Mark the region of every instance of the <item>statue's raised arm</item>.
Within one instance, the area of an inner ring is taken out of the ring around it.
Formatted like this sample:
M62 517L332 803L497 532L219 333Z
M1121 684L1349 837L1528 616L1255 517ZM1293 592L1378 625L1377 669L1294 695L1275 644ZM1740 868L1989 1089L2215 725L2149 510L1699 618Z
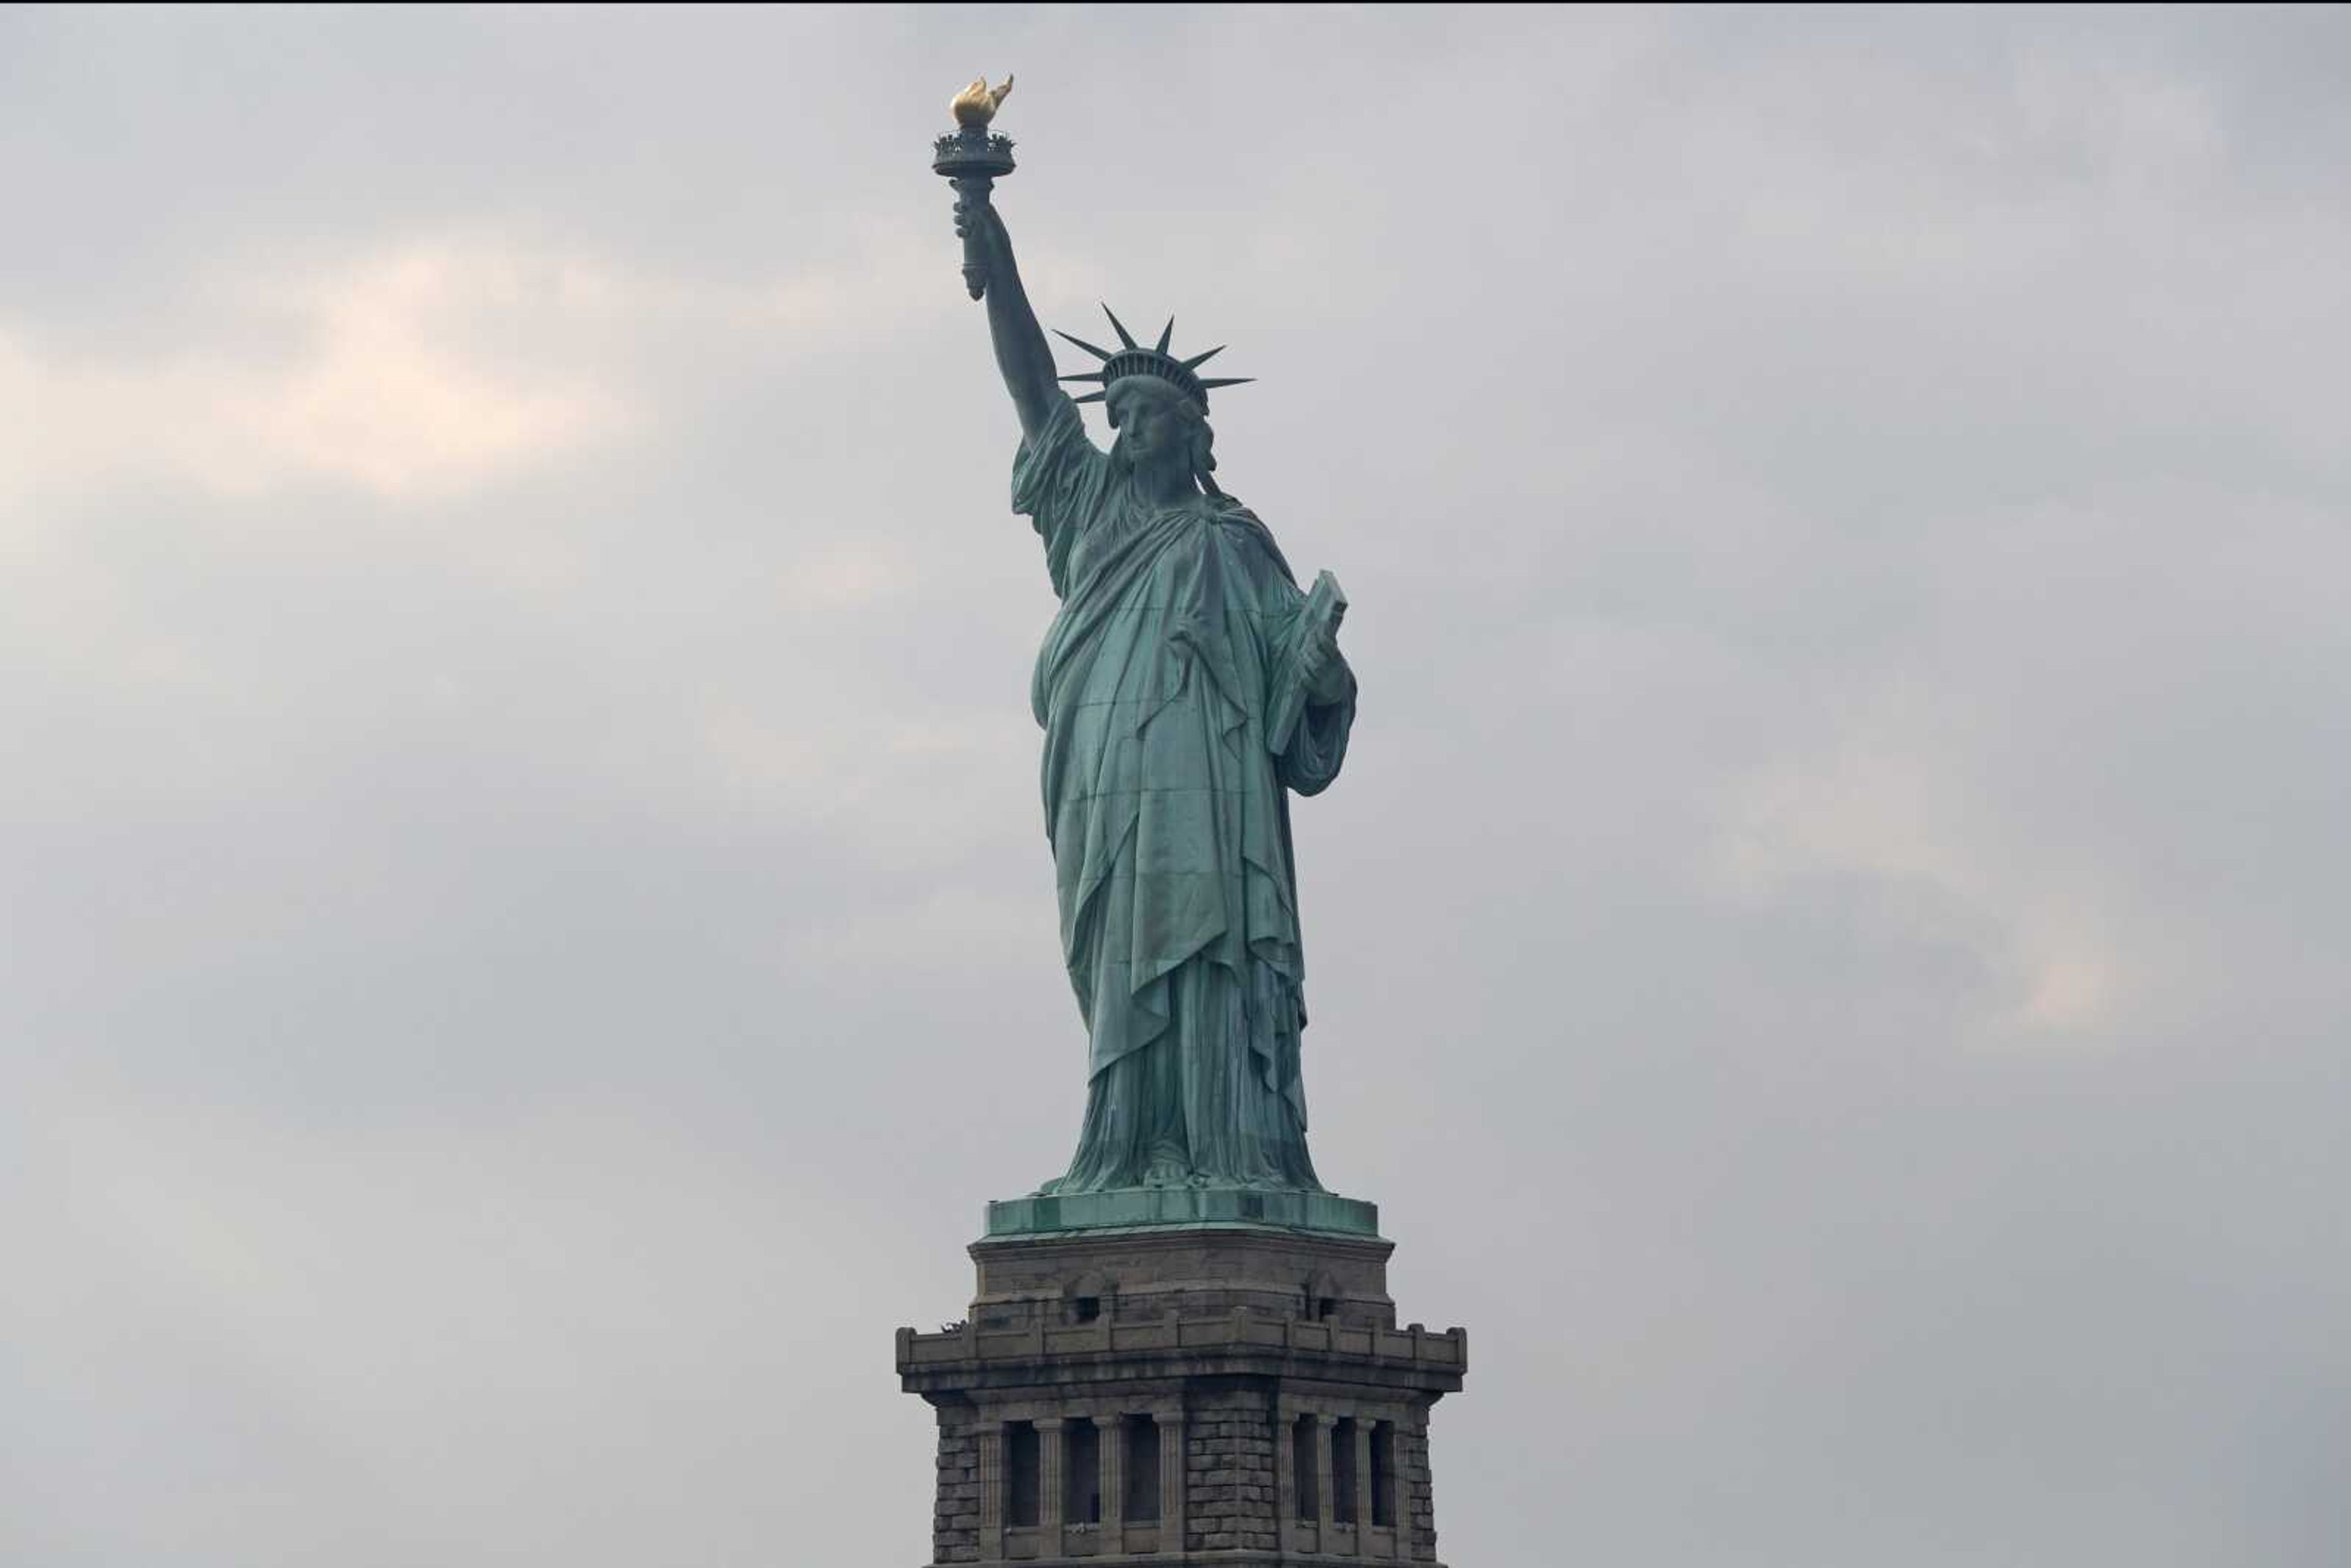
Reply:
M1049 346L1022 287L1008 234L991 202L994 181L1014 172L1012 140L990 131L990 124L1014 83L1009 76L993 89L981 76L956 96L950 106L958 131L936 140L933 171L949 179L956 194L956 229L964 245L963 277L971 298L986 299L997 358L1027 438L1033 442L1041 435L1055 402L1057 372Z
M1057 392L1055 363L1044 332L1024 291L1007 229L985 190L960 193L956 207L956 233L979 246L984 267L985 299L996 358L1019 416L1024 435L1033 439L1040 434Z

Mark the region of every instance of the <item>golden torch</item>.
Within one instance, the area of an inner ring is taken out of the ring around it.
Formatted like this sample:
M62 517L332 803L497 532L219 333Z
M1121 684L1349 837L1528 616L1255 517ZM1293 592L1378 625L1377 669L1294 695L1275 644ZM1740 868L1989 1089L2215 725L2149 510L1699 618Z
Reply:
M959 206L986 204L995 179L1011 173L1015 166L1010 139L987 129L1001 103L1012 89L1013 78L1008 75L1001 85L990 89L984 76L976 79L955 97L950 106L958 131L938 137L935 144L934 172L947 178L959 199ZM962 272L971 299L982 298L987 283L985 246L977 232L965 235Z

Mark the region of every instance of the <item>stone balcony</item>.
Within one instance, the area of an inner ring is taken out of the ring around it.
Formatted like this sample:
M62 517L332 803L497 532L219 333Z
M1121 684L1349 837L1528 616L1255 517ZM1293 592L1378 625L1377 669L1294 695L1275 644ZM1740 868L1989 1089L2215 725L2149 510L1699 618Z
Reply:
M1012 1372L1092 1356L1126 1362L1155 1354L1200 1364L1187 1372L1225 1370L1211 1364L1234 1360L1251 1364L1228 1370L1279 1370L1311 1375L1320 1362L1335 1361L1405 1373L1424 1372L1457 1391L1467 1370L1467 1331L1456 1326L1436 1333L1416 1323L1399 1329L1261 1316L1239 1309L1210 1317L1186 1317L1172 1310L1155 1320L1123 1321L1108 1313L1089 1323L1054 1327L1039 1316L1020 1329L987 1330L971 1322L954 1331L923 1334L909 1327L898 1330L898 1371L913 1389L927 1368L966 1375L999 1367ZM1059 1368L1056 1380L1084 1381L1076 1368ZM1293 1367L1266 1368L1260 1364L1270 1357L1298 1364ZM1134 1375L1130 1364L1118 1369L1117 1376Z

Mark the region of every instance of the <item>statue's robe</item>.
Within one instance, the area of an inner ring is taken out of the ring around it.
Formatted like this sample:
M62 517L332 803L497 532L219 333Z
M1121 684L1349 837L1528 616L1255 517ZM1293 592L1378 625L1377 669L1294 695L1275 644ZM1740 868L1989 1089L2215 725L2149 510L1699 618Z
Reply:
M1074 404L1061 396L1035 443L1023 442L1014 464L1013 507L1034 519L1061 607L1036 662L1031 705L1045 733L1041 793L1056 864L1063 954L1090 1039L1089 1094L1080 1145L1067 1174L1043 1190L1071 1192L1176 1182L1320 1189L1307 1154L1300 1060L1303 967L1286 792L1318 793L1338 775L1354 711L1354 677L1343 668L1344 696L1308 704L1278 750L1268 732L1269 714L1304 687L1298 659L1304 596L1265 525L1229 497L1196 496L1169 507L1139 497L1123 467L1088 442Z

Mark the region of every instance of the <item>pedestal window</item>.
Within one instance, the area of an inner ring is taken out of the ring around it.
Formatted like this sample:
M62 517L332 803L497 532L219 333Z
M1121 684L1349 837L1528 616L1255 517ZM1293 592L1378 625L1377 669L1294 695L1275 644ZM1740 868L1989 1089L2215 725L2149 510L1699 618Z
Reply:
M1029 1529L1039 1525L1040 1514L1040 1450L1039 1432L1030 1422L1017 1422L1008 1425L1004 1438L1006 1478L1006 1524Z
M1126 1458L1124 1477L1123 1519L1130 1523L1156 1522L1161 1519L1161 1432L1153 1416L1127 1416L1123 1423Z
M1356 1522L1356 1422L1351 1418L1341 1418L1336 1423L1332 1437L1331 1486L1332 1503L1332 1516L1334 1522L1352 1525Z
M1064 1483L1063 1521L1068 1523L1100 1523L1102 1518L1101 1452L1097 1427L1089 1420L1072 1420L1064 1430L1063 1479Z
M1292 1425L1291 1437L1295 1499L1294 1512L1296 1519L1303 1522L1312 1522L1319 1517L1321 1479L1317 1461L1317 1418L1311 1415L1299 1417Z

